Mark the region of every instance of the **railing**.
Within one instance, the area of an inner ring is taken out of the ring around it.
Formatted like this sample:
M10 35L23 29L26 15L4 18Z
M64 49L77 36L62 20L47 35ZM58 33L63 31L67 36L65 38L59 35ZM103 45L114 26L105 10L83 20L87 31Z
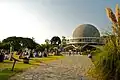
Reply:
M67 44L74 44L85 43L100 43L98 42L67 42Z
M90 43L103 44L103 39L99 37L79 37L75 38L69 38L67 42L67 44L76 44L79 43L77 44L82 43Z
M87 38L92 39L90 38L95 39L100 39L100 37L74 37L72 38L68 38L69 40L72 39L85 39Z

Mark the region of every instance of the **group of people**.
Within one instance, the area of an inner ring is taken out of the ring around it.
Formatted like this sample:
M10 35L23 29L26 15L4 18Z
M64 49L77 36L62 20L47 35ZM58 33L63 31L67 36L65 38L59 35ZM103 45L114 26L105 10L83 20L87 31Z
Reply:
M35 52L29 51L22 51L18 54L19 56L19 58L26 57L26 58L35 57L47 57L48 56L48 52L46 51L41 52L39 51L33 51Z
M49 51L45 50L41 52L42 51L35 51L29 50L25 50L23 51L18 51L17 50L16 55L19 55L19 59L22 59L24 57L28 58L33 57L46 57L50 54L48 53L55 53L53 52L57 53L54 51ZM11 58L11 55L12 57L14 53L10 53L10 51L5 50L1 49L3 50L0 50L0 55L4 56L1 58L4 58L4 60L7 60Z
M24 50L26 51L22 51L18 52L20 51L16 52L17 55L19 55L19 59L22 59L24 56L24 58L37 57L47 57L48 56L48 52L46 51L41 52L39 51L40 52L34 51L35 52L29 51L28 51ZM12 61L11 57L12 57L14 53L10 53L10 51L1 49L0 52L0 56L1 60L11 60Z
M4 60L8 60L10 57L10 52L6 50L1 49L0 51L0 55L4 56Z
M11 56L12 56L8 50L1 49L0 52L0 62L3 62L3 60L11 60Z
M72 55L82 55L82 52L78 51L68 50L70 51L66 52L69 56Z
M67 55L71 56L72 55L82 55L83 53L83 52L70 50L67 52L66 51ZM92 58L92 55L90 51L88 50L87 49L88 58Z

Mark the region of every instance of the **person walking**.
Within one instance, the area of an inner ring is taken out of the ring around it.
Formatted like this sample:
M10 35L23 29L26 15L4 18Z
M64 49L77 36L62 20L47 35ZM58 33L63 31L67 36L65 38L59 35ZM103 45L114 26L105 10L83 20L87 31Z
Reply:
M92 56L90 52L88 55L88 58L92 58Z
M88 52L88 58L92 58L92 54L91 54L90 50L86 51Z
M69 50L69 56L71 56L72 52L73 51Z

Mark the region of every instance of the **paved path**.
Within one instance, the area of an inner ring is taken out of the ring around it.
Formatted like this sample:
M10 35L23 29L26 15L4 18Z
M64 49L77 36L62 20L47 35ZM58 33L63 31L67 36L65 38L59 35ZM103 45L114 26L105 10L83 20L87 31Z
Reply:
M42 65L36 68L30 69L25 72L21 73L23 74L18 74L11 78L10 80L89 80L91 79L86 79L84 74L85 72L92 63L90 59L87 58L87 56L79 56L81 55L77 56L78 55L74 56L67 56L63 59L59 60L46 64L40 64Z

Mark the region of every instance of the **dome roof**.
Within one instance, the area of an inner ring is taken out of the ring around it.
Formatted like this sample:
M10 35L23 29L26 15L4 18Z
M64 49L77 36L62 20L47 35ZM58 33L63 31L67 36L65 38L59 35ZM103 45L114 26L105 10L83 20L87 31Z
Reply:
M97 28L94 26L90 24L81 24L83 25L79 25L74 31L73 34L73 38L80 37L100 37L100 34Z

